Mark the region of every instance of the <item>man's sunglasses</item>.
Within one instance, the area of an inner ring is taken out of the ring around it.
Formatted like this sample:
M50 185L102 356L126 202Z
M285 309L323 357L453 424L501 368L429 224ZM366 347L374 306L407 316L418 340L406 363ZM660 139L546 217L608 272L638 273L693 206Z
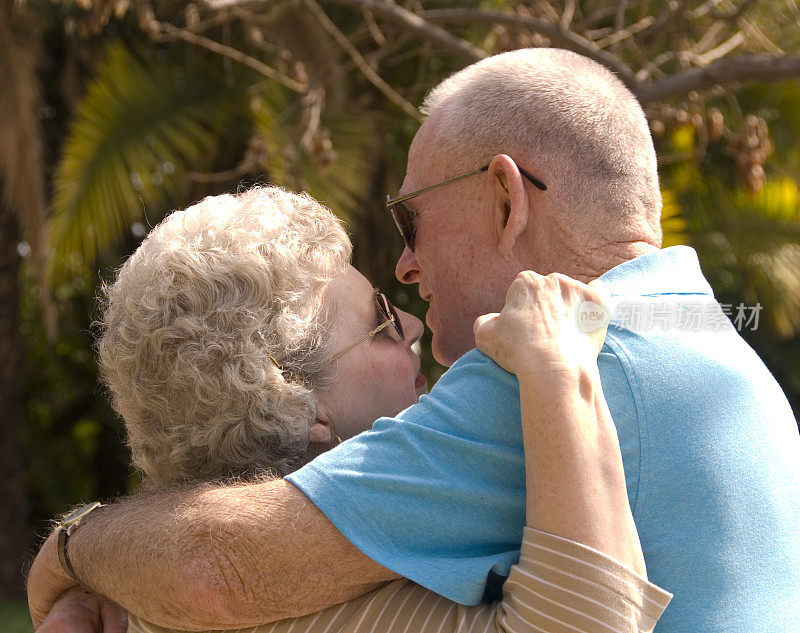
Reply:
M405 340L403 329L400 319L393 305L390 303L385 295L376 289L374 295L377 313L382 321L378 326L356 341L346 348L337 353L331 358L331 362L335 361L368 339L373 337L389 325L393 325L401 340Z
M442 186L488 170L489 164L478 169L394 198L387 196L386 204L402 237L407 248L413 252L415 243L416 227L415 221L416 213L411 207L406 204L407 200ZM547 189L546 185L521 167L517 166L521 174L539 189L543 191Z

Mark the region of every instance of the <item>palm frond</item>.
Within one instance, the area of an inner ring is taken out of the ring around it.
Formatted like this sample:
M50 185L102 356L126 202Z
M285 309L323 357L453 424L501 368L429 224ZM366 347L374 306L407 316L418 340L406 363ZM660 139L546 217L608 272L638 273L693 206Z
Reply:
M329 132L334 154L330 165L323 169L317 167L307 151L303 156L307 172L307 180L309 193L316 198L327 203L338 211L343 218L351 217L357 213L369 180L371 160L374 149L371 145L372 136L369 121L361 117L339 113L325 117L324 123Z
M735 234L747 249L752 249L746 261L748 292L769 307L766 318L779 338L785 339L791 337L800 327L800 190L796 181L790 178L770 180L758 195L751 196L738 191L734 196L732 211L739 215L740 224Z
M50 235L56 256L53 271L56 278L64 272L64 263L77 257L91 263L102 250L110 246L128 231L132 222L143 217L148 207L157 207L180 198L186 186L185 174L203 158L214 153L219 135L231 118L231 112L242 105L239 93L215 80L209 73L186 71L166 60L148 59L137 55L123 44L118 42L109 45L83 100L77 110L67 137L55 177L53 212Z

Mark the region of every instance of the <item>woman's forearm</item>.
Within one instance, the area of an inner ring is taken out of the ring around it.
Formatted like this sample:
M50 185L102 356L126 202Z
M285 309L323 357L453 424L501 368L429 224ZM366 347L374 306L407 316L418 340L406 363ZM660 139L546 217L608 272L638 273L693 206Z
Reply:
M646 575L644 560L628 502L622 461L616 430L603 395L596 363L591 362L583 365L560 365L549 371L545 366L519 375L524 444L526 457L527 523L531 527L576 541L611 556L642 576Z

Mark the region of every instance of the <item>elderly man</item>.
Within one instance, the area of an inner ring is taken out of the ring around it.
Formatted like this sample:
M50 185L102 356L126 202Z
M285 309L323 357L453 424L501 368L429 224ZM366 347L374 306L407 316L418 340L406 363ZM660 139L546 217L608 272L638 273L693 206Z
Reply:
M690 248L660 249L660 200L654 151L642 109L626 88L607 70L573 53L551 49L531 49L495 56L462 70L434 90L427 100L429 116L413 140L402 194L389 204L407 245L396 267L399 280L416 284L430 306L427 316L437 360L453 366L420 404L323 456L284 480L249 486L180 491L129 500L87 516L70 540L69 557L79 579L113 600L159 624L181 628L231 628L311 612L360 594L398 573L461 603L472 604L515 562L525 517L517 382L472 348L475 316L500 309L507 288L519 271L560 272L583 281L599 279L617 307L598 363L606 397L619 434L630 500L651 580L676 595L656 629L661 632L722 631L747 633L798 630L800 594L800 438L787 400L765 367L724 318ZM53 536L42 549L33 570L29 601L37 618L48 610L55 596L75 584L60 569ZM656 324L629 319L632 313L654 314L668 315ZM603 318L591 305L582 317Z

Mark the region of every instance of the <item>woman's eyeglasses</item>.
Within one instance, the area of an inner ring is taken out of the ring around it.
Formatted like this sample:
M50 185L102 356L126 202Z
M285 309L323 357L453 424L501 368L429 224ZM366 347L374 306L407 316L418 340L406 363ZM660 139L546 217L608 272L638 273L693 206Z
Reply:
M388 300L384 294L376 290L374 296L377 312L382 321L378 326L356 341L346 348L337 353L331 358L331 362L335 361L368 339L373 337L387 327L392 324L401 340L405 340L401 322L399 317L394 307Z
M404 195L392 198L388 195L386 204L401 235L407 248L413 252L415 243L416 227L415 220L416 212L406 204L406 201L421 194L445 185L488 170L489 164L478 169L426 187ZM521 174L542 191L547 189L546 185L522 168L517 166Z

